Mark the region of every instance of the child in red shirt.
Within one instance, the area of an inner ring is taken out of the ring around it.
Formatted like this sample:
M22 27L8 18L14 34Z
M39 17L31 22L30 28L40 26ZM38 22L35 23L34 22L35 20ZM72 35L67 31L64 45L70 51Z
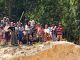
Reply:
M62 28L61 23L59 23L59 26L57 28L57 37L58 41L61 41L62 40L63 30L63 26Z

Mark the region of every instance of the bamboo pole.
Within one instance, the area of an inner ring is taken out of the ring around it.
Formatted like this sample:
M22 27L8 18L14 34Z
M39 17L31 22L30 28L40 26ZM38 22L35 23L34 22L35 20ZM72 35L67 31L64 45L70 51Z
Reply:
M24 14L24 11L23 11L19 21L20 22Z

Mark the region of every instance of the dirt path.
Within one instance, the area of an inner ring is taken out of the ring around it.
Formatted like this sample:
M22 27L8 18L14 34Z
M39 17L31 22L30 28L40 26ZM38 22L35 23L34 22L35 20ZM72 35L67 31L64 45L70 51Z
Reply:
M11 47L1 48L0 51L1 51L0 54L0 60L4 59L5 60L80 60L80 47L72 43L67 42L63 41L59 41L61 42L49 42L37 45L31 46L27 47L29 46L23 46L22 49L18 49L17 47Z

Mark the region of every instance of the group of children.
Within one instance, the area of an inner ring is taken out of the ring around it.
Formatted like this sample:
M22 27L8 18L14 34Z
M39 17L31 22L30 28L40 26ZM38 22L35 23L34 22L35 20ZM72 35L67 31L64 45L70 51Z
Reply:
M50 40L55 41L63 40L62 39L63 31L63 27L62 26L60 21L58 25L59 26L57 26L53 24L49 24L51 25L45 24L44 28L40 23L36 23L34 22L36 21L32 20L25 22L26 23L23 27L23 25L20 21L16 23L15 22L11 22L10 23L9 18L4 17L1 21L0 19L0 43L3 42L4 42L5 46L6 44L11 46L12 44L13 46L25 44L29 45L33 45L35 43L41 42L52 41Z

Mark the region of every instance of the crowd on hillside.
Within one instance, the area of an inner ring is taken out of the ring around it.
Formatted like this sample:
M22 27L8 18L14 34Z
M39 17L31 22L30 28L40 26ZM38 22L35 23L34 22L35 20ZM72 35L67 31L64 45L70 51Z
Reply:
M1 21L0 19L0 43L3 42L4 42L5 45L13 45L13 46L26 44L29 45L33 45L35 43L41 42L42 43L48 41L52 41L50 40L54 41L58 41L62 40L63 30L63 28L61 22L59 22L57 26L54 24L48 24L50 25L46 24L45 24L44 28L40 23L35 23L35 21L34 20L30 20L25 22L25 25L23 25L20 21L15 23L16 22L11 22L10 23L9 18L4 17Z

